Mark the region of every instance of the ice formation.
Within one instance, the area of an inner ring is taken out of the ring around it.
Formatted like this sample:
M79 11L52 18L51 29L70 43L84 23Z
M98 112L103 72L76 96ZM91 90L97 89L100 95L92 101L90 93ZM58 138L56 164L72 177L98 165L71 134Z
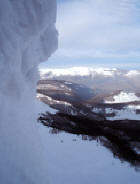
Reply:
M36 121L36 112L35 102L36 84L38 77L37 67L40 62L47 60L50 55L57 49L57 32L55 28L56 14L56 0L0 0L0 80L1 78L0 87L0 105L1 109L0 122L0 183L5 184L47 184L47 165L40 142L40 138Z

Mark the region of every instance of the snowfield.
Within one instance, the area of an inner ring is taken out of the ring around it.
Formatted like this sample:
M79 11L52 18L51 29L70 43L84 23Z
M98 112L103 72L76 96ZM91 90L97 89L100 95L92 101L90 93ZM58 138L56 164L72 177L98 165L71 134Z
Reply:
M140 75L140 71L135 70L131 70L125 75L128 77L134 77Z
M113 101L105 101L105 103L124 103L131 102L140 101L140 97L136 96L136 94L134 93L129 93L121 91L118 95L113 96Z
M115 68L102 68L84 67L72 67L68 68L41 68L39 69L40 75L42 79L47 77L48 78L58 77L63 76L90 76L94 77L98 75L98 76L111 77L120 76L128 78L132 78L138 76L140 76L140 71L138 70L130 70L126 71Z
M115 113L115 116L113 117L107 117L107 120L112 120L110 121L117 120L140 120L140 114L136 114L138 113L136 111L140 109L140 106L128 105L128 106L120 110L118 110L110 108L106 108L105 111L107 115L110 114Z
M136 112L140 110L140 105L128 105L128 106L121 108L123 109L107 108L104 109L100 108L95 108L95 106L92 110L92 112L99 114L102 114L104 111L106 119L109 120L113 121L116 120L140 120L140 113L138 113Z
M67 68L51 69L48 68L44 69L40 69L40 72L41 78L44 78L46 74L47 76L48 74L49 78L53 77L64 76L68 75L73 76L87 76L91 75L93 77L96 75L113 76L117 71L117 69L115 68L112 69L108 68L97 68L81 67L70 67L72 68Z
M131 183L139 184L139 172L135 172L128 164L121 161L113 157L112 153L95 141L83 141L79 135L79 137L75 135L69 134L62 132L58 134L53 134L49 133L50 129L47 128L42 125L38 128L40 128L40 133L42 140L43 144L47 146L45 147L46 151L46 158L48 161L47 165L48 167L48 172L50 184L94 184L92 183L99 184L111 184L109 183L118 184L124 184L122 183L133 184Z

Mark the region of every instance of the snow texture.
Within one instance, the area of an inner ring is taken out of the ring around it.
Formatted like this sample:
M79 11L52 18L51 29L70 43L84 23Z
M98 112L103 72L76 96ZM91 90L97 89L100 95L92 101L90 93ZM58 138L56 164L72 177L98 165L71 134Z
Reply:
M43 152L43 147L41 144L40 137L36 120L36 102L35 98L36 94L36 83L38 79L38 71L37 67L40 62L47 60L57 47L57 32L55 27L56 15L56 0L1 0L0 3L0 77L1 81L0 86L0 105L1 109L0 124L0 184L32 184L47 184L48 182L46 157Z
M140 71L135 70L131 70L125 75L128 77L132 77L140 75Z
M39 114L45 113L48 112L52 114L55 114L59 111L55 109L50 107L49 105L44 103L40 101L40 99L45 97L46 99L46 96L38 93L37 95L37 99L39 99L35 102L38 103L36 105L37 109L36 107L36 113Z
M111 101L105 101L105 103L124 103L131 102L140 101L140 97L136 96L136 94L134 93L130 93L129 91L129 93L121 91L118 95L113 96L113 99L115 100Z
M50 129L46 129L42 126L40 126L40 131L44 136L42 142L47 145L46 149L48 160L48 164L50 180L52 184L111 184L139 184L139 172L135 172L126 162L122 162L118 159L114 158L111 152L97 142L95 141L85 141L81 140L81 138L77 136L72 134L68 134L63 132L59 134L49 134Z
M115 68L102 68L84 67L72 67L68 68L41 68L39 69L41 78L46 78L47 75L47 78L50 78L62 76L82 76L80 77L89 76L94 77L100 75L100 76L109 77L113 77L118 76L126 78L132 78L139 77L140 75L140 71L138 70L127 70L129 71L122 70Z
M62 104L66 106L73 106L71 104L65 101L54 100L54 99L48 96L38 93L37 96L38 99L44 98L44 99L48 100L50 104ZM55 114L57 111L54 110ZM52 108L52 110L53 110L53 109Z
M92 112L99 114L102 114L104 111L105 110L106 119L109 120L113 121L116 120L140 120L140 114L136 112L138 111L137 110L139 111L140 109L140 105L129 105L127 106L122 108L122 109L106 108L105 109L99 108L94 108L93 107ZM113 116L109 116L107 115L112 115L110 114L114 114Z
M110 108L106 108L105 110L106 114L110 114L115 113L115 116L111 117L107 117L107 119L112 121L117 120L140 120L140 114L137 114L137 110L139 110L140 108L140 107L139 105L127 105L129 106L122 108L124 109L119 110Z
M96 75L102 75L111 77L115 75L114 74L118 71L117 70L116 68L109 69L111 68L96 68L80 67L73 67L71 68L59 68L53 69L49 68L45 69L45 68L40 69L40 72L41 78L45 77L45 75L49 74L49 77L54 77L70 75L71 76L87 76L91 75L93 77Z

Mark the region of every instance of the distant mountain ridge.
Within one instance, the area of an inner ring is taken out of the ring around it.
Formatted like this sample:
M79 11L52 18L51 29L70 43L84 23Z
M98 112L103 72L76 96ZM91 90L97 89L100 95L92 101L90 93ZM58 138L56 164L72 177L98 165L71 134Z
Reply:
M102 94L105 93L113 92L119 90L131 92L139 92L140 90L140 82L139 84L140 78L140 70L123 70L115 68L99 68L79 67L71 67L73 68L68 68L44 69L40 69L40 73L41 79L63 80L80 84L87 86L87 87L95 90L99 90Z
M140 93L131 92L123 91L117 91L112 93L104 94L103 95L101 91L92 90L91 88L87 88L86 86L74 83L72 83L62 80L41 80L38 82L37 91L37 98L44 102L45 103L58 110L62 113L66 113L74 115L84 115L93 118L97 120L103 119L105 118L109 120L118 120L127 119L136 120L140 120Z
M40 72L41 78L45 78L46 77L50 78L64 76L82 76L82 77L87 76L96 77L94 76L98 75L106 77L114 77L115 75L119 76L130 77L140 76L140 70L123 70L115 68L100 68L82 67L72 67L68 68L48 68L40 69Z

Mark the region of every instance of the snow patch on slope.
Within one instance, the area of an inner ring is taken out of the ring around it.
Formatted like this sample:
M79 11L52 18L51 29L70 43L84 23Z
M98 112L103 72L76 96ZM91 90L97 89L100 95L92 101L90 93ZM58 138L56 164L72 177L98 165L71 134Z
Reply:
M39 84L38 87L38 89L43 90L47 89L46 90L48 89L61 91L59 90L65 90L70 92L71 91L73 90L65 85L60 84L60 85L46 84Z
M48 100L50 104L61 104L67 106L73 106L71 104L65 101L63 101L55 100L50 97L49 96L38 93L37 96L38 100L39 99L43 98ZM49 111L48 110L48 112L49 112ZM57 112L57 111L56 110L56 112Z
M107 120L112 120L110 121L117 120L140 120L140 114L136 114L138 113L136 111L140 109L140 108L139 104L138 106L134 105L127 105L129 106L122 108L124 109L119 110L110 108L106 108L105 110L106 114L110 114L114 113L115 115L112 117L107 117Z
M140 71L135 70L131 70L125 75L128 77L134 77L140 75Z
M110 103L108 104L117 103L125 103L129 102L140 101L140 97L136 96L135 93L131 93L123 92L124 91L121 92L117 95L113 96L113 101L107 101L106 99L105 103Z
M37 100L36 104L37 102L36 108L37 106L37 111L36 109L37 114L41 113L45 113L48 112L52 114L56 114L58 111L57 110L50 107L49 105L42 102L38 100ZM45 97L45 95L38 93L36 97L38 98L36 99L40 99Z
M95 108L95 106L92 110L92 112L99 114L104 114L107 120L112 120L110 121L119 120L140 120L140 113L137 113L137 110L140 111L140 105L129 105L125 107L124 107L121 109L117 109L109 107L104 109L102 108Z

